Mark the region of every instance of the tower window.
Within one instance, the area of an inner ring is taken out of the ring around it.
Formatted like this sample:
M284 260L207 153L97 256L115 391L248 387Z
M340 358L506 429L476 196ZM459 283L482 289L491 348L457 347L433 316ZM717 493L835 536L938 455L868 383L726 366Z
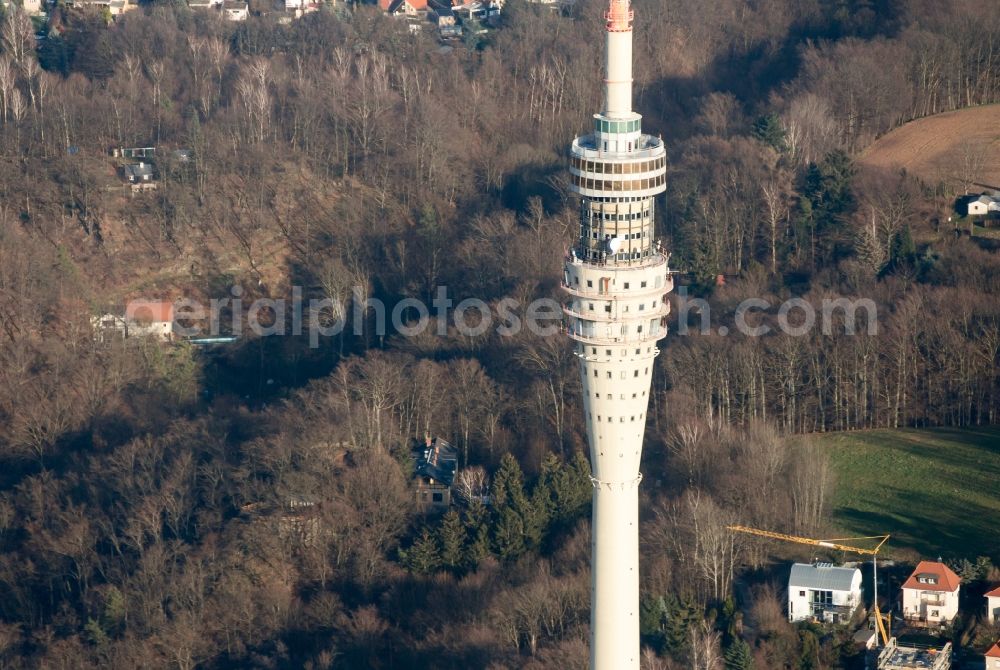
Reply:
M630 283L628 282L624 282L624 289L626 289L626 290L630 288Z

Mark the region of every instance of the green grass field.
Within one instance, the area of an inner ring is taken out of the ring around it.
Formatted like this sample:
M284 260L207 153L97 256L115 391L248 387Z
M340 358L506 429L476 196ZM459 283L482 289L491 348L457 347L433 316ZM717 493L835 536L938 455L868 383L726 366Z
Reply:
M962 430L884 430L833 434L820 437L819 443L829 449L837 475L837 486L833 506L834 522L850 536L891 533L888 555L914 552L924 558L990 556L1000 564L1000 427Z

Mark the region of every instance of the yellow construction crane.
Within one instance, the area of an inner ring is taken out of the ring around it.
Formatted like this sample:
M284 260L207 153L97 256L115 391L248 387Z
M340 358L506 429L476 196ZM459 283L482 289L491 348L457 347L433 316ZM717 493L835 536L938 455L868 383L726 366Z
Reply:
M821 540L791 535L736 525L731 525L728 529L737 532L773 539L828 548L872 556L873 574L873 606L878 630L883 646L888 644L889 636L878 605L877 578L877 554L889 539L889 535ZM865 548L842 544L842 542L856 540L878 540L873 548Z

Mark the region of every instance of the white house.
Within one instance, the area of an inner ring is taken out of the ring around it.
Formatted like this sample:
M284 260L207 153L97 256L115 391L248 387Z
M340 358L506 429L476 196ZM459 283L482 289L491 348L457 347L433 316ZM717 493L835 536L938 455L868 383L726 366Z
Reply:
M791 569L788 585L788 617L792 622L815 618L830 623L847 622L861 603L861 591L862 575L860 570L856 568L836 567L827 563L808 564L794 563Z
M944 564L939 562L922 561L902 586L903 617L909 621L931 624L947 624L957 615L959 606L960 577Z
M132 300L127 304L125 318L128 337L143 336L151 336L164 341L169 341L173 339L174 327L174 303L166 301Z
M1000 642L999 642L986 652L985 656L986 670L1000 670Z
M989 623L994 624L1000 622L1000 586L984 594L987 601L987 616Z
M996 212L1000 211L1000 198L990 195L984 194L979 196L972 196L966 203L966 213L970 216L984 216L991 212Z
M223 15L226 20L237 22L246 21L249 15L249 11L248 2L237 0L225 0L223 4Z

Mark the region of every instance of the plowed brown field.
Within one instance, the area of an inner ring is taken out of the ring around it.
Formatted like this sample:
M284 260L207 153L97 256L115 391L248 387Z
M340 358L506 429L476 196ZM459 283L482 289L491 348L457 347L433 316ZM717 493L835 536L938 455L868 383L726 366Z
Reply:
M897 169L901 167L932 185L943 182L950 187L961 189L975 181L983 185L1000 187L1000 105L990 105L940 114L911 122L885 135L865 150L859 160L860 166L878 169Z

